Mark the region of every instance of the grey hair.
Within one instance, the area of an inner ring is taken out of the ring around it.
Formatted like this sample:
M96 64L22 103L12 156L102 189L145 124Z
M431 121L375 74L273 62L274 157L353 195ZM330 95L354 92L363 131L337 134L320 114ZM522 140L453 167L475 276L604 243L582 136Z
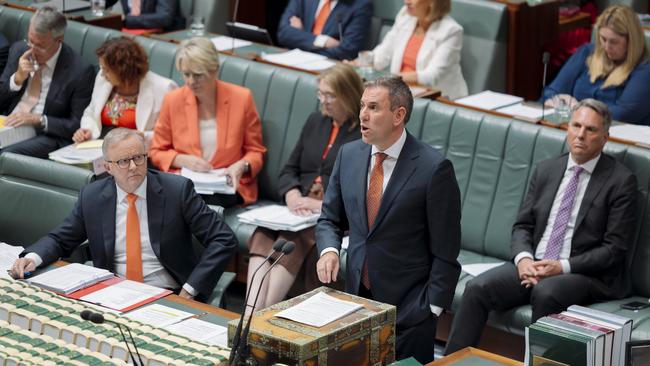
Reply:
M612 116L608 106L604 103L595 99L591 98L581 100L572 110L576 111L580 108L585 107L590 109L600 116L604 127L607 132L611 126L612 120Z
M145 140L142 134L136 130L125 128L114 128L106 134L103 140L102 147L102 153L105 160L108 156L108 151L111 146L120 141L126 140L131 137L136 137L145 147Z
M55 39L63 36L67 25L67 21L64 15L55 8L50 6L44 6L36 11L34 15L31 19L30 24L34 31L41 34L50 33Z
M185 61L190 64L193 69L188 71L204 74L210 72L217 71L219 67L219 54L216 48L210 39L203 37L195 37L193 38L182 41L177 51L175 61L176 69L180 71L181 62ZM190 67L188 64L186 67Z
M382 77L368 81L364 85L365 89L381 87L388 89L390 104L390 110L393 111L397 108L402 107L406 108L406 113L404 123L405 124L409 121L413 106L413 97L409 86L398 76L392 76L388 77Z

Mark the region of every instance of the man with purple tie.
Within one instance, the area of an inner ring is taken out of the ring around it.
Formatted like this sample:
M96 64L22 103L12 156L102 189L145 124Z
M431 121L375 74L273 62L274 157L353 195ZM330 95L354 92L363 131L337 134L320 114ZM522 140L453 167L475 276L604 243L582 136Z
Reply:
M531 178L529 188L512 229L511 250L513 262L502 265L482 274L468 282L458 311L455 315L446 350L447 355L468 346L477 346L490 311L495 310L501 311L531 303L533 322L546 315L563 311L572 304L585 304L624 297L630 288L624 278L627 247L633 240L636 217L635 205L637 192L636 178L626 167L601 151L608 139L611 115L604 103L591 99L585 99L578 104L569 124L567 134L568 154L540 162Z

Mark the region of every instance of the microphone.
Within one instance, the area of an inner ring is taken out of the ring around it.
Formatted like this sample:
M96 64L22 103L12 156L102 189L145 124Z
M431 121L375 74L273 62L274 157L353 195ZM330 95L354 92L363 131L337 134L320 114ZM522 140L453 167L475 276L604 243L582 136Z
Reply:
M241 361L245 362L248 352L247 338L249 333L252 320L253 312L251 313L245 328L241 336L237 350L230 365L236 365ZM252 306L254 311L261 289L262 285L268 274L274 266L278 264L282 257L291 253L295 247L295 243L290 241L286 241L281 249L282 253L264 273L257 292ZM233 350L235 349L233 343Z
M127 326L124 326L127 330L132 343L134 347L139 360L139 365L136 360L131 350L127 341L124 333L122 329L122 325L116 322L106 319L101 313L97 313L87 309L80 312L80 317L84 320L90 321L96 324L109 323L116 325L122 337L123 341L127 348L129 354L134 365L139 366L137 365L144 366L144 364L139 353L139 351L130 330Z
M273 254L277 252L281 252L283 248L288 242L284 239L280 238L275 242L273 246L273 250L255 270L251 277L251 285L248 290L246 296L244 300L244 310L241 315L233 339L233 343L230 355L228 360L232 360L239 345L243 322L246 311L245 312L248 303L248 299L257 273ZM252 310L254 312L254 304ZM261 288L261 282L260 285Z
M336 17L336 20L338 24L339 42L342 43L343 41L342 21L342 16L339 12Z
M545 51L542 56L543 68L542 93L541 91L542 97L542 121L544 120L545 116L545 108L544 91L546 84L547 69L550 58L550 53L547 51Z

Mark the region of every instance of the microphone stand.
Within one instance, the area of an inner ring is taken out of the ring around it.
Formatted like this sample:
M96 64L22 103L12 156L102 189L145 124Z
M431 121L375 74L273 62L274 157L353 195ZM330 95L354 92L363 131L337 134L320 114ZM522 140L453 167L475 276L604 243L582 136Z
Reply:
M544 91L546 84L547 69L550 58L550 56L549 52L544 52L543 54L542 61L544 66L543 71L542 96L541 94L542 100L542 121L544 121L545 115L545 108Z
M128 342L122 329L122 325L116 322L106 319L102 314L93 312L89 310L83 310L80 315L82 319L91 321L96 324L101 324L105 322L114 324L118 329L125 344L128 352L134 365L139 366L144 366L144 362L142 360L138 349L131 332L129 328L125 326L135 350L138 357L139 363L136 360L130 347Z

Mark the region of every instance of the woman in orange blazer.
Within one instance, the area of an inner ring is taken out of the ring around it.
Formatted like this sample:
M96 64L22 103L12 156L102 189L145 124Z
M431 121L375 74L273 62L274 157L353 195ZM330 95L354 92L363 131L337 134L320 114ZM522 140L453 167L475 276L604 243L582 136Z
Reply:
M266 151L262 141L262 128L250 89L217 80L218 66L218 53L212 42L206 38L193 38L182 43L176 56L176 66L182 75L185 82L184 86L167 94L163 102L159 118L156 124L149 156L154 164L164 172L185 167L195 171L205 172L212 169L225 168L225 173L236 190L237 195L225 195L203 196L208 203L229 207L238 204L249 204L257 200L258 191L256 177L263 165L263 156Z

